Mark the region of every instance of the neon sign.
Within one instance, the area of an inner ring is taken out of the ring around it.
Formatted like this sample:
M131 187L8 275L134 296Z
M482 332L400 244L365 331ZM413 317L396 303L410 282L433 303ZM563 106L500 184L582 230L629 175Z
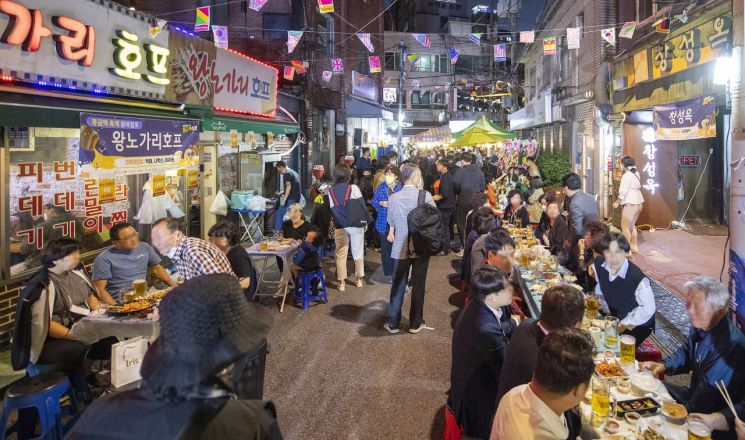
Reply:
M167 64L170 51L166 48L153 44L144 44L148 71L159 75L147 74L142 74L135 71L142 63L142 54L139 46L137 45L138 39L137 35L128 32L120 29L117 33L118 38L113 41L117 48L114 52L113 58L117 67L109 69L113 74L131 80L140 80L143 76L145 80L156 85L168 85L170 80L161 76L167 74Z
M66 60L76 62L86 67L92 67L95 55L95 27L71 18L62 16L52 16L53 24L67 32L65 33L53 34L52 30L44 25L42 12L37 9L29 9L24 6L9 0L0 0L0 11L10 17L8 26L0 39L3 43L11 45L21 45L23 50L29 52L35 52L40 49L43 38L52 37L56 43L57 52L60 57Z
M654 144L656 140L655 131L653 127L647 127L642 134L642 138L645 143L643 153L646 157L647 161L641 172L646 172L648 177L643 187L653 195L659 186L655 179L656 171L656 165L655 161L657 148Z

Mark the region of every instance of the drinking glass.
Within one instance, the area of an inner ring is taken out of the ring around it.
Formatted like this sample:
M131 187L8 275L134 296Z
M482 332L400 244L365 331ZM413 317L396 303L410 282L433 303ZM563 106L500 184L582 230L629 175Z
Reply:
M635 359L636 340L634 336L626 334L620 336L620 359L623 364L633 364Z
M586 309L586 314L590 319L594 319L598 317L600 307L599 300L594 293L591 292L586 295L585 303Z
M688 440L711 440L711 436L712 430L706 423L699 419L694 418L688 420Z
M610 402L610 380L597 376L593 376L592 381L592 418L594 423L601 423L609 416Z
M619 321L617 317L609 316L605 316L605 344L607 348L611 349L615 348L618 344L618 325Z
M147 289L147 284L146 280L142 279L137 279L139 280L134 280L132 283L136 298L137 297L144 297L146 293Z

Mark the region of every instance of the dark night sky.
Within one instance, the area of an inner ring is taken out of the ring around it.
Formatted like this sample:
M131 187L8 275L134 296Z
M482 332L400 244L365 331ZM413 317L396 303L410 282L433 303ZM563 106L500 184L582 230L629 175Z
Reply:
M521 9L518 18L518 31L532 30L534 27L536 18L544 4L546 3L546 0L521 0Z

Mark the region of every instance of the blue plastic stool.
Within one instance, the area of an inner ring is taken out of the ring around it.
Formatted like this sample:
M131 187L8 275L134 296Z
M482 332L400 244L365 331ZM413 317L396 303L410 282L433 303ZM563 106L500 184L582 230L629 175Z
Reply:
M54 372L21 379L9 387L5 394L0 428L1 438L5 440L8 420L12 412L26 409L37 408L41 434L34 439L44 439L61 440L63 435L61 420L61 408L60 401L66 393L70 397L73 414L77 414L77 407L72 388L68 379L63 373Z
M295 293L296 299L302 302L303 310L307 310L311 301L323 301L324 303L328 303L325 280L322 269L317 271L299 272L297 275L297 287ZM312 294L314 278L318 278L320 285L320 292L316 292L316 296Z

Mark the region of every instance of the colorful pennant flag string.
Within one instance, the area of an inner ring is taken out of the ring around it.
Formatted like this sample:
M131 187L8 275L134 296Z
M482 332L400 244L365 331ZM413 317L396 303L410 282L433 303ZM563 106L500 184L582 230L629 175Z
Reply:
M343 64L343 62L341 58L331 59L332 65L332 69L334 73L343 73L344 69Z
M602 29L601 31L601 35L602 39L606 41L609 45L614 46L615 46L616 42L615 28L608 28L606 29Z
M544 55L551 55L556 54L557 46L557 42L556 37L546 37L548 38L543 38L543 43Z
M425 34L417 33L413 33L412 35L415 40L420 43L423 47L428 48L430 48L430 42L429 37Z
M527 43L529 44L534 42L535 35L535 31L521 31L519 35L519 42L522 43Z
M671 23L669 18L665 18L658 20L655 24L655 31L658 33L665 34L669 34L670 30L670 25Z
M249 4L249 8L255 11L259 11L267 2L269 0L250 0Z
M303 31L288 31L288 38L287 42L288 54L294 51L303 35Z
M506 61L506 44L502 43L494 45L493 49L494 53L494 61L497 62L502 62Z
M451 65L455 65L457 62L459 54L459 49L457 48L452 48L450 49L449 50L449 56Z
M618 34L619 38L625 38L630 39L632 38L638 23L636 22L626 22L622 27Z
M322 73L322 77L323 81L328 82L329 82L332 77L333 73L330 71L323 71Z
M292 66L294 69L298 74L302 74L306 72L305 62L298 60L292 60L291 62Z
M382 72L382 67L381 65L379 56L369 56L368 58L369 68L371 73L378 73Z
M209 5L204 7L198 7L196 10L196 19L194 31L199 32L208 31L210 27L210 9Z
M156 19L151 23L151 26L149 32L151 38L154 38L164 29L167 22L166 20Z
M227 49L228 47L228 43L229 35L227 26L212 25L213 37L214 45L220 48Z
M320 13L325 14L334 12L334 5L333 0L318 0L319 8Z
M421 55L417 54L408 54L407 57L406 57L409 62L413 64L417 63L420 59L421 57Z
M579 49L580 45L580 30L579 26L574 28L567 28L567 49Z
M481 39L482 33L472 33L467 35L468 39L474 43L478 45L481 45Z
M283 77L285 79L291 82L294 78L295 70L292 66L284 66Z
M357 33L356 35L367 49L370 52L374 52L374 47L371 41L371 37L369 33Z

